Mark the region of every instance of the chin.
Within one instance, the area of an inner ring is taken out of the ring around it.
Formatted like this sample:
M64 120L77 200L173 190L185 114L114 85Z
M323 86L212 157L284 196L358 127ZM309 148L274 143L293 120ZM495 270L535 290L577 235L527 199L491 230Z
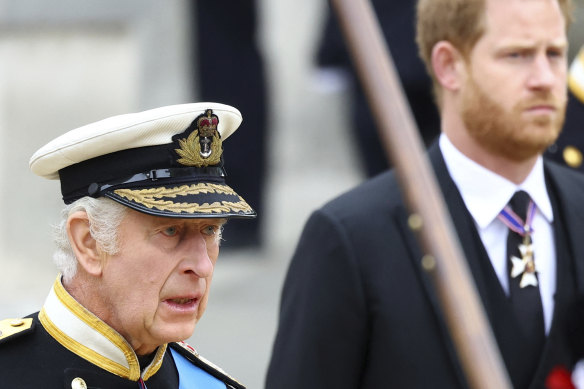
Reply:
M165 340L161 343L166 343L183 341L189 338L193 335L195 328L195 323L187 325L188 324L172 325L168 326L160 338Z

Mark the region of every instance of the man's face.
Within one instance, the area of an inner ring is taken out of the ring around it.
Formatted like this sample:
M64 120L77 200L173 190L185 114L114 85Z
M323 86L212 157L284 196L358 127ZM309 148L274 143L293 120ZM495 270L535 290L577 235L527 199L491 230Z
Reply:
M219 235L224 219L177 219L157 217L129 210L119 228L120 249L118 253L105 259L101 289L99 295L103 297L102 307L104 312L94 312L127 339L138 354L151 353L157 346L173 341L184 340L191 336L198 320L202 315L206 307L212 276L219 250Z
M468 77L462 90L461 109L462 118L470 135L489 153L517 161L523 161L540 153L556 140L563 124L566 102L567 44L564 19L555 0L486 0L486 30L471 52L467 63Z

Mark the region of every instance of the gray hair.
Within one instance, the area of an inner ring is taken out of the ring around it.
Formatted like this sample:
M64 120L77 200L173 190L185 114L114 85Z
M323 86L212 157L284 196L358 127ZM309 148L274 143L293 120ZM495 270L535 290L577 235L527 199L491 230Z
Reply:
M61 215L61 219L59 223L54 226L54 240L56 245L56 249L53 258L58 270L62 273L64 282L70 281L75 275L77 271L77 261L68 238L67 231L67 221L70 215L78 211L83 211L87 213L89 221L91 235L96 241L98 245L106 254L113 255L117 253L119 249L118 234L118 228L127 211L126 207L108 198L98 198L84 197L63 208Z

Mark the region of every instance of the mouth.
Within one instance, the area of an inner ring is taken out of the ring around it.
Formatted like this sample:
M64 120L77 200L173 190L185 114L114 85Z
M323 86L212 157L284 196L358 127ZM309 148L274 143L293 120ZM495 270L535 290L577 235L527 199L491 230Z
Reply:
M186 298L176 298L174 299L170 299L169 301L175 304L182 305L188 304L195 300L196 299Z
M556 111L556 107L554 105L546 104L541 104L537 105L534 105L527 108L527 112L534 113L552 113Z
M523 106L524 110L528 112L554 112L558 110L559 106L559 102L555 99L531 99L530 101L526 101Z
M193 312L197 310L200 299L197 297L184 296L186 297L175 297L164 300L164 303L172 310L178 312L185 313L189 313Z

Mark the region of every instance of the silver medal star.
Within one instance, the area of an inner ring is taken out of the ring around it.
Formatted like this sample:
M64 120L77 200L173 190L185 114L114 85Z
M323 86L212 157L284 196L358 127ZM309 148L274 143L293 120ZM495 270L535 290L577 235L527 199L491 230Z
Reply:
M522 275L520 282L520 289L530 285L534 287L538 285L536 274L537 271L535 263L533 259L533 248L531 244L520 244L519 248L522 258L514 256L511 257L512 264L511 277L515 278L520 275Z

